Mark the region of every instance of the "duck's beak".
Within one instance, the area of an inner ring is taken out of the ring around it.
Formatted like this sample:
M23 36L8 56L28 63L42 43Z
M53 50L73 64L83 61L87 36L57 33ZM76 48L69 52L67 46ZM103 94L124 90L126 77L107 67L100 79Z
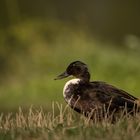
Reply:
M66 72L63 73L57 76L54 80L57 80L65 78L69 76L71 76Z

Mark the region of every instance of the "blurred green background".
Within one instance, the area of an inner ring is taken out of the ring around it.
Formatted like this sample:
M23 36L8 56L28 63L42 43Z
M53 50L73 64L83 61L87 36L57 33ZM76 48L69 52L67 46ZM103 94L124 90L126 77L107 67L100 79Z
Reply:
M48 110L52 107L52 102L60 102L65 103L62 94L63 86L68 79L57 81L53 80L57 75L64 71L67 65L71 62L77 60L81 60L88 64L90 71L92 74L92 80L100 80L105 81L123 89L138 97L140 96L140 85L139 87L140 79L140 20L139 16L140 12L140 1L116 1L106 0L108 1L98 0L87 1L79 0L75 1L73 0L69 1L61 0L29 0L31 1L23 0L0 0L0 111L11 111L16 109L20 106L25 107L29 107L30 105L39 106L43 106Z

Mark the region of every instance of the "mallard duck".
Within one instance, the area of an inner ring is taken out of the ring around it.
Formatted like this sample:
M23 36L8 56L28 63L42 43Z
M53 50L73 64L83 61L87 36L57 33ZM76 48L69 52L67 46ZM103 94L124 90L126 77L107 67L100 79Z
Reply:
M63 95L65 100L71 108L72 108L76 111L85 115L93 119L94 119L96 115L100 121L100 119L106 116L113 116L113 117L120 112L124 112L132 115L139 108L136 101L139 99L131 95L125 91L117 88L116 87L101 81L90 81L90 74L88 70L88 68L86 64L80 61L75 61L70 64L67 68L65 72L59 75L55 80L62 79L71 76L71 75L75 77L75 78L68 81L65 85L63 91Z

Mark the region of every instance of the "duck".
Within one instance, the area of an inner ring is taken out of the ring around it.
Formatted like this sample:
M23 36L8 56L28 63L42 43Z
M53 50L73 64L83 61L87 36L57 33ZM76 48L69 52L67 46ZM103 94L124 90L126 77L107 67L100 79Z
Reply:
M136 111L140 110L140 108L138 104L138 98L130 94L125 91L107 83L102 81L90 81L90 74L87 65L83 62L79 61L75 61L71 63L70 63L64 72L56 77L55 80L58 80L71 76L75 77L71 79L65 84L65 85L63 89L63 95L66 102L69 106L77 112L82 114L91 119L97 120L101 121L104 117L108 118L110 117L112 121L116 120L116 118L121 117L117 114L123 114L121 113L127 114L134 115Z

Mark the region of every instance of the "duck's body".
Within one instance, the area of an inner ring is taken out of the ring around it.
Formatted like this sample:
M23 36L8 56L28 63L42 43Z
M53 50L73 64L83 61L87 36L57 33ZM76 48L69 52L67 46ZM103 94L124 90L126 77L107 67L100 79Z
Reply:
M64 87L63 91L63 95L66 101L70 106L71 107L78 112L81 113L85 114L87 116L91 115L90 116L92 119L95 115L99 118L100 118L104 117L107 112L109 116L110 115L113 115L119 112L124 111L130 114L133 114L138 108L136 101L139 100L135 97L122 90L115 87L104 82L98 81L96 81L90 82L90 75L87 68L85 64L79 61L77 61L70 64L65 73L61 74L58 78L58 79L66 77L69 75L73 75L76 76L76 79L73 79L67 82Z

